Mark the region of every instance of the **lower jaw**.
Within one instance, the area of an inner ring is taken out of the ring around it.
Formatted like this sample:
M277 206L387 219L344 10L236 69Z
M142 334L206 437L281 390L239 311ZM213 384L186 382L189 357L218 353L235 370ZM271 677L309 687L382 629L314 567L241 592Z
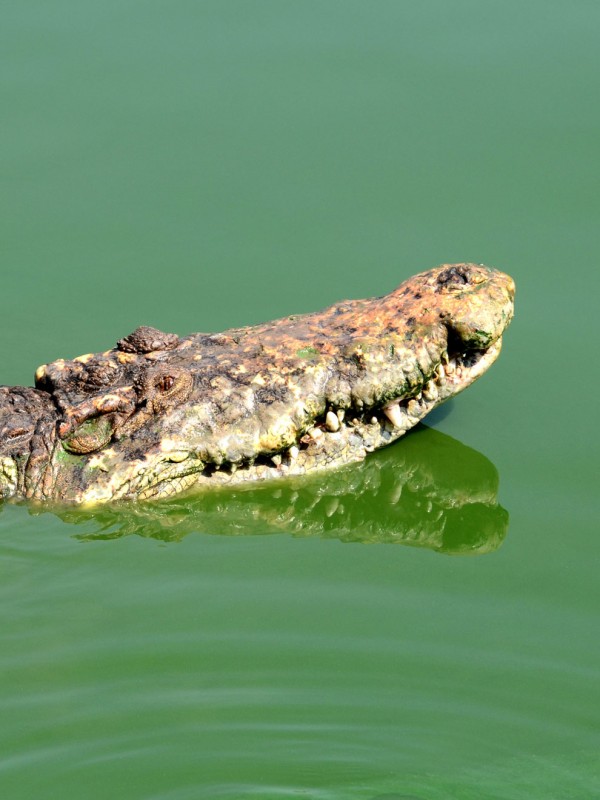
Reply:
M363 410L360 415L347 411L339 422L339 430L331 430L324 419L309 430L296 445L281 453L259 456L253 463L212 465L174 477L165 479L145 488L136 495L139 500L160 499L184 493L189 493L307 474L332 469L363 460L368 453L392 443L400 438L442 403L463 391L485 372L500 354L502 339L498 339L472 366L465 366L455 359L450 359L446 365L440 364L428 385L416 396L400 398L384 407Z
M148 487L138 493L137 498L142 501L153 499L166 499L184 493L196 485L199 473L192 472L175 478L166 479Z

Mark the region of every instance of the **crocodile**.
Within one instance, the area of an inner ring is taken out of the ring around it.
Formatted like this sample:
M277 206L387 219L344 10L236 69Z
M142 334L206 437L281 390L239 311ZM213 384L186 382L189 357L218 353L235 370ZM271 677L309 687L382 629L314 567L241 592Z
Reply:
M181 337L143 325L119 341L114 349L42 365L35 372L35 387L0 387L0 498L88 506L116 501L160 499L205 488L302 475L362 460L369 453L398 439L441 403L459 393L483 374L499 355L505 329L513 317L515 286L510 276L481 264L444 264L410 278L389 294L364 300L345 300L318 312L284 317L272 322L215 333L197 333Z

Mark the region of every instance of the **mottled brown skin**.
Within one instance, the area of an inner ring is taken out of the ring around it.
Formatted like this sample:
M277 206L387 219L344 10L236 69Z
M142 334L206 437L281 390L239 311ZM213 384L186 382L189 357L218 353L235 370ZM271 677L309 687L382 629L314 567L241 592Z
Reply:
M0 488L5 497L91 504L119 499L168 496L185 489L300 474L363 459L366 453L398 438L442 401L462 390L487 369L499 352L501 336L513 315L514 284L507 275L478 265L462 264L439 267L411 278L390 294L375 299L346 301L319 312L214 334L193 334L182 338L143 326L121 340L113 350L41 366L36 373L36 389L3 386L0 405ZM20 422L24 432L13 434Z

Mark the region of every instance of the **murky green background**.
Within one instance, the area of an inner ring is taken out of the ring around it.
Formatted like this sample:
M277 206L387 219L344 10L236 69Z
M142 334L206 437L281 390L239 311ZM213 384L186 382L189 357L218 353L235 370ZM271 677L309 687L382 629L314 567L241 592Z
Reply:
M114 515L32 515L24 507L6 506L0 514L0 793L3 798L73 798L395 800L586 799L600 796L600 680L598 622L598 280L600 8L594 1L302 2L20 0L5 7L0 28L2 148L0 325L2 383L30 383L38 363L106 348L142 322L173 331L216 330L325 306L338 299L384 293L414 272L449 261L478 260L511 272L518 284L518 310L499 363L475 386L409 439L340 477L296 489L288 487Z

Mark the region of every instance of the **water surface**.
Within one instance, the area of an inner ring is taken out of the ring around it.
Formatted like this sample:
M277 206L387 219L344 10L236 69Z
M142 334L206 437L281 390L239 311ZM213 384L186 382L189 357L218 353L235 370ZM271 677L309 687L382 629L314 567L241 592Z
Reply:
M340 299L386 293L409 275L442 262L469 260L495 265L515 276L518 312L499 361L481 381L403 442L344 473L307 485L260 489L119 512L43 512L7 504L0 513L0 793L6 798L76 798L398 800L594 798L600 796L598 611L597 414L598 181L600 12L596 3L356 2L92 2L11 3L0 26L3 97L1 382L30 384L37 364L109 347L141 323L183 333L216 330L316 309Z

